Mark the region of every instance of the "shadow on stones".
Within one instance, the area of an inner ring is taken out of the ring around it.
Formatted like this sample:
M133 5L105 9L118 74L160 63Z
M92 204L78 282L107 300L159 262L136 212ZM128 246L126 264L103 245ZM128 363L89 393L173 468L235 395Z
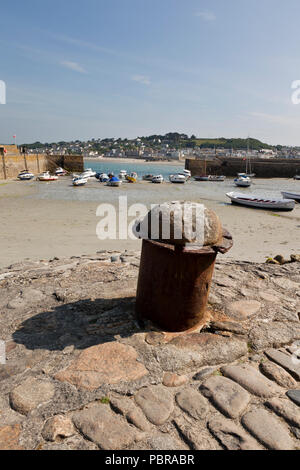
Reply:
M68 347L73 346L77 349L84 349L91 346L96 345L115 340L114 336L129 337L138 332L145 331L143 324L136 319L135 312L135 297L129 298L84 300L57 306L51 311L42 312L24 321L19 328L13 335L13 339L16 343L25 345L28 350L42 349L53 351L61 351Z

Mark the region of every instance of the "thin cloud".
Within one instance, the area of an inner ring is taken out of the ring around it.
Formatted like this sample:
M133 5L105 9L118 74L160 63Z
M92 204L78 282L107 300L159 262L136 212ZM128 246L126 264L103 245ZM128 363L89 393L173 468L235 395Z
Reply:
M61 61L61 65L64 67L76 72L85 74L87 73L85 69L76 62L68 61Z
M197 11L195 14L195 16L199 17L203 20L207 22L211 22L216 20L216 15L211 11L207 11L208 10L204 11Z
M134 75L130 78L132 78L132 80L137 82L148 86L151 85L151 82L149 77L142 75Z

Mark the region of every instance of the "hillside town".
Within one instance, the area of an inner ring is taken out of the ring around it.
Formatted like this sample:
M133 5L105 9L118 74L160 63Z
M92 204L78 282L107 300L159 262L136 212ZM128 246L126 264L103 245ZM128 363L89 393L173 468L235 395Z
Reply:
M249 138L245 139L226 139L222 138L214 139L204 139L196 138L193 134L190 138L185 134L173 133L169 133L164 135L155 135L147 137L138 137L134 139L120 138L115 138L93 139L85 141L77 140L68 142L46 143L36 142L32 144L24 144L22 147L26 153L45 153L50 155L54 155L58 154L62 155L71 154L82 155L86 158L132 158L144 160L164 160L171 161L182 160L193 157L193 158L217 155L235 158L242 158L247 155L250 155L257 158L298 158L300 155L300 147L271 146L263 143L256 139Z

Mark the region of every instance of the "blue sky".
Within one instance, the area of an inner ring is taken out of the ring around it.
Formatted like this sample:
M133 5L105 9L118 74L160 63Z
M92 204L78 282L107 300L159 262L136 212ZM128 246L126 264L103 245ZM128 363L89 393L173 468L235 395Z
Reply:
M0 142L11 143L13 134L17 134L18 143L38 140L47 142L63 140L112 137L132 137L177 131L204 137L256 137L269 143L300 145L300 107L291 103L291 83L300 78L300 0L164 0L11 0L1 4L0 21L0 79L7 83L7 105L0 105Z

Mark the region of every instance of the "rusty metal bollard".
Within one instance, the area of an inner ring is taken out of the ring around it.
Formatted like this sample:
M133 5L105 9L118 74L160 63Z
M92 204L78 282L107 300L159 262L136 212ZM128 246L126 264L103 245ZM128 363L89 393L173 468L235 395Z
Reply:
M138 318L150 320L155 325L167 332L180 332L196 328L204 324L208 298L215 263L218 252L225 253L233 246L232 236L222 227L215 213L206 209L218 232L214 240L212 232L206 236L206 241L211 243L206 246L200 246L195 243L190 243L185 239L181 241L172 239L168 240L152 240L144 238L142 244L142 250L136 300L136 313Z

